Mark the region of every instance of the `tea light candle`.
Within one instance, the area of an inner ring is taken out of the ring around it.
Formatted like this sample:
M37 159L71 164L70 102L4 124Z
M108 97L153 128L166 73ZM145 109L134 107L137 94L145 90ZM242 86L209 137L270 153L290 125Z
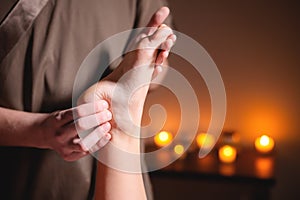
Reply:
M235 161L236 160L237 152L236 148L233 147L229 145L224 145L226 146L223 146L219 149L218 153L220 161L221 161L225 163L231 163Z
M262 153L268 153L272 151L274 147L275 143L273 139L270 137L266 135L263 135L259 137L255 140L255 146L256 150Z
M200 133L198 136L197 134L196 141L199 148L210 149L212 148L215 143L215 137L213 135L206 133Z
M174 147L173 151L174 149L175 154L180 155L184 153L184 146L180 144L178 144Z
M154 141L154 142L157 146L162 147L168 145L170 142L171 144L172 138L173 140L173 136L170 132L164 131L159 132L156 136L155 134Z

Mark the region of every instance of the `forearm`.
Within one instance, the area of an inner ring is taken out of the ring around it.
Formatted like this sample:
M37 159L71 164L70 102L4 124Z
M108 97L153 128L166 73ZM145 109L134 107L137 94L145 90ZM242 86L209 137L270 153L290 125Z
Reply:
M98 163L98 172L96 188L95 199L98 200L102 200L106 199L113 200L117 200L121 199L126 200L141 200L146 199L146 194L144 186L142 174L136 174L123 172L110 168L106 166L101 163ZM100 179L99 176L104 176Z
M36 147L40 147L42 146L39 131L37 127L37 123L43 118L44 118L46 114L42 114L32 113L8 109L0 107L0 135L1 139L0 142L0 146L19 146Z
M142 200L147 199L146 194L141 167L140 146L140 140L132 138L123 140L125 138L120 138L117 136L111 141L116 148L122 149L121 153L112 149L106 148L106 147L98 153L106 154L107 159L104 159L104 165L102 162L98 162L96 182L95 199L98 200L117 200L122 199L127 200ZM106 165L107 164L114 167L112 168Z
M144 31L134 39L133 45L131 44L129 49L135 50L128 52L117 69L105 79L89 89L82 97L83 102L93 101L95 98L108 100L111 106L113 118L111 133L112 137L111 143L99 152L99 158L95 195L96 199L102 199L117 200L122 199L135 200L141 200L146 199L145 185L143 181L142 172L140 148L140 128L142 112L145 99L148 92L155 65L162 63L168 55L168 52L173 45L176 39L170 28L161 25L169 13L168 9L164 7L157 11L153 16L148 25L149 29ZM157 51L160 47L164 51Z

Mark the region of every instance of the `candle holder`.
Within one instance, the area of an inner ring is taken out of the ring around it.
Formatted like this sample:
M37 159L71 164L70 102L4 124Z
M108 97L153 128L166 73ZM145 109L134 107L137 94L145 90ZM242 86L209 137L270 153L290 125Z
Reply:
M227 132L223 132L217 144L218 148L218 157L220 162L225 163L232 163L236 161L238 155L240 138L238 134L232 131L225 131Z

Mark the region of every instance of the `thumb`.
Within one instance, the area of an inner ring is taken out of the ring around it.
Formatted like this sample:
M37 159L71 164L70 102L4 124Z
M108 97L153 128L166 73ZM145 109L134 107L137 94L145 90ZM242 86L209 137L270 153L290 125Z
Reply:
M163 23L168 16L170 12L169 8L167 7L162 7L154 13L147 25L148 28L145 30L145 34L148 35L152 35L157 28Z

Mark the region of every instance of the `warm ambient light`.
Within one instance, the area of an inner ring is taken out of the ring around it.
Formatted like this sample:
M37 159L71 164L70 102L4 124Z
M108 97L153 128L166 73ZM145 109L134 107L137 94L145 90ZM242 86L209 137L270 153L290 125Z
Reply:
M171 142L173 138L172 134L166 131L161 131L161 132L156 135L155 134L154 140L155 144L160 147L166 146L167 145Z
M213 135L205 133L202 133L198 135L197 134L196 141L199 148L209 149L212 148L215 143L215 137Z
M233 147L228 145L225 145L220 148L218 153L220 161L224 162L225 163L231 163L235 161L236 159L237 154L237 150Z
M255 146L256 150L262 153L268 153L272 151L274 147L274 140L270 137L266 135L263 135L259 137L255 140Z
M272 157L259 157L255 159L255 172L257 175L258 176L262 178L271 178L274 172L273 171L274 165L274 161Z
M183 145L178 144L178 146L177 144L174 148L174 152L178 155L180 155L184 153L184 149Z

